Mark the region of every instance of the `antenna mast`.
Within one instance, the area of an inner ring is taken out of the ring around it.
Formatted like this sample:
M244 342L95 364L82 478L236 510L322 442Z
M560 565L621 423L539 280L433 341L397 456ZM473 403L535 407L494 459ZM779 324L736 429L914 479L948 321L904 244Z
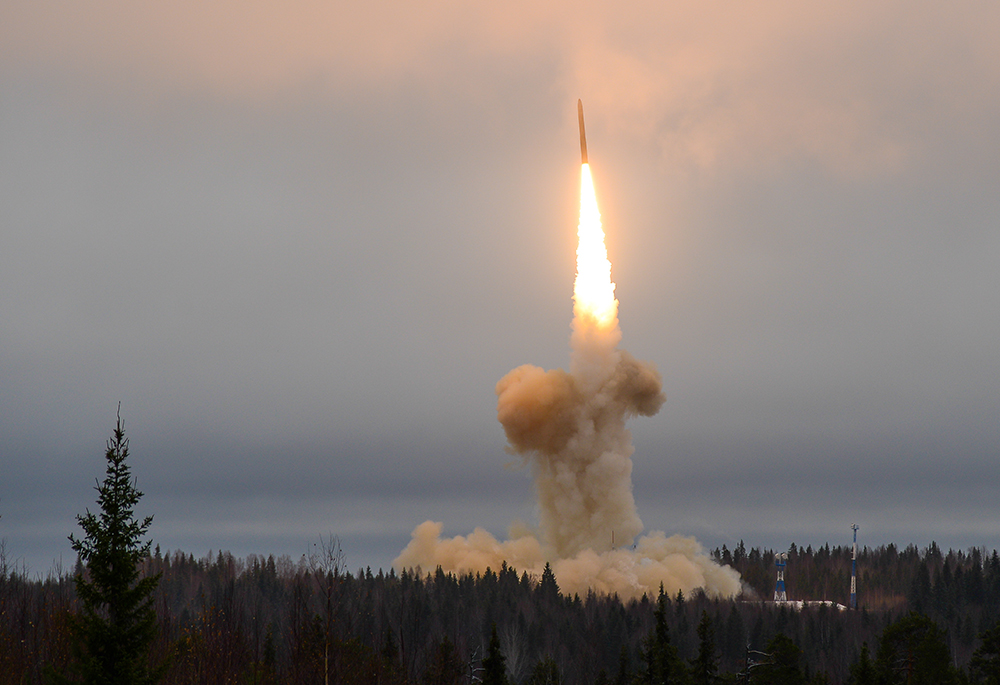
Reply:
M857 609L856 580L856 566L857 544L857 532L860 527L856 524L852 524L853 536L852 559L852 566L850 592L850 609Z

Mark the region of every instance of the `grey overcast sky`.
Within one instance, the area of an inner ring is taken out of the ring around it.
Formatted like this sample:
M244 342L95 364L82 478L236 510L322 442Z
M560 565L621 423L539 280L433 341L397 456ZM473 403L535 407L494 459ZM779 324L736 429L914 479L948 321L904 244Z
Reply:
M625 349L658 365L668 398L659 416L633 421L635 498L646 528L693 535L706 545L848 544L856 521L861 543L1000 547L1000 50L1000 5L989 2L728 3L531 1L491 2L133 2L36 0L0 6L0 531L8 558L41 573L74 559L66 538L93 499L119 400L154 543L202 556L210 550L298 556L322 535L340 535L349 567L387 567L422 520L444 521L445 535L466 534L477 524L501 536L511 521L535 516L530 478L510 463L495 408L494 383L517 364L567 365L579 179L575 100L585 102L590 156L616 283Z

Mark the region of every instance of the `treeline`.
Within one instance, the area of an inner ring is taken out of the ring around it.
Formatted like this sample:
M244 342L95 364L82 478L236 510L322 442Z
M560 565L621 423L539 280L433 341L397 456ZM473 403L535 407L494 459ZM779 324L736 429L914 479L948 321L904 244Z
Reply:
M926 615L946 631L950 647L958 662L963 664L969 661L979 635L994 625L1000 617L1000 555L996 550L972 549L967 552L952 550L945 553L933 542L922 551L912 544L901 550L894 545L859 549L857 564L858 607L876 615L899 616L911 611ZM804 548L791 544L784 576L788 600L829 600L845 605L849 603L851 563L851 546ZM755 596L765 600L773 598L775 582L774 550L745 550L741 542L732 552L724 547L713 552L717 559L736 568Z
M996 610L1000 597L987 594L992 586L986 578L1000 576L1000 554L975 547L967 552L951 550L946 555L934 542L922 551L912 544L901 550L892 544L875 548L859 548L857 561L859 597L869 609L902 608L909 602L916 602L915 610L985 604ZM851 550L849 546L837 547L801 548L793 543L787 551L786 584L790 599L829 600L844 604L848 603L851 566ZM716 559L739 570L744 581L765 599L772 598L775 578L774 551L754 549L746 552L742 542L732 552L724 546L713 553Z
M482 681L495 626L497 652L509 682L616 683L653 682L660 664L673 663L669 682L692 682L707 658L718 677L734 683L750 662L751 682L848 682L868 660L874 674L886 634L911 621L927 644L940 644L936 657L954 678L976 679L973 657L1000 616L1000 556L977 550L944 553L933 544L927 549L884 547L859 551L859 612L824 605L796 608L768 603L774 591L774 558L772 550L719 549L715 555L743 573L748 592L736 600L711 600L700 593L622 601L617 596L563 596L551 571L537 578L507 567L474 575L360 570L347 573L336 540L329 540L313 555L299 559L252 556L241 560L223 552L200 559L180 552L161 554L158 549L143 562L146 575L162 574L154 599L159 629L153 659L170 658L164 683L323 683L328 673L331 683L469 683ZM37 580L0 562L0 683L42 683L46 664L61 669L70 660L68 622L78 605L71 577L83 568ZM789 599L847 601L851 549L791 547L785 575ZM891 673L900 655L883 656L882 670Z

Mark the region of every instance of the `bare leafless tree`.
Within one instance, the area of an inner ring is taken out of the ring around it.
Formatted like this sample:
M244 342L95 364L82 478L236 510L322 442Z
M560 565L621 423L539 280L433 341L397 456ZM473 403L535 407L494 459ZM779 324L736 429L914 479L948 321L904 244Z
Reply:
M346 555L343 551L339 537L329 533L325 538L321 536L318 544L314 543L311 550L306 556L308 566L319 591L323 595L325 620L324 669L324 683L329 685L329 677L330 671L329 656L333 624L334 596L337 584L346 568Z
M512 682L519 683L524 679L531 667L527 650L526 639L517 622L511 621L505 625L500 634L502 652L505 656L507 669Z

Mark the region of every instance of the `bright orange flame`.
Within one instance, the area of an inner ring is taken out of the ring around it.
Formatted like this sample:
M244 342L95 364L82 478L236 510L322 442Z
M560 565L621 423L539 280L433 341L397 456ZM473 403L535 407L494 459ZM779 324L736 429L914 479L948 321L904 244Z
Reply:
M614 296L615 286L611 279L611 264L608 258L601 221L589 165L585 163L582 167L581 184L580 217L578 229L577 272L574 289L574 315L588 325L593 325L603 330L613 328L616 324L618 303Z

